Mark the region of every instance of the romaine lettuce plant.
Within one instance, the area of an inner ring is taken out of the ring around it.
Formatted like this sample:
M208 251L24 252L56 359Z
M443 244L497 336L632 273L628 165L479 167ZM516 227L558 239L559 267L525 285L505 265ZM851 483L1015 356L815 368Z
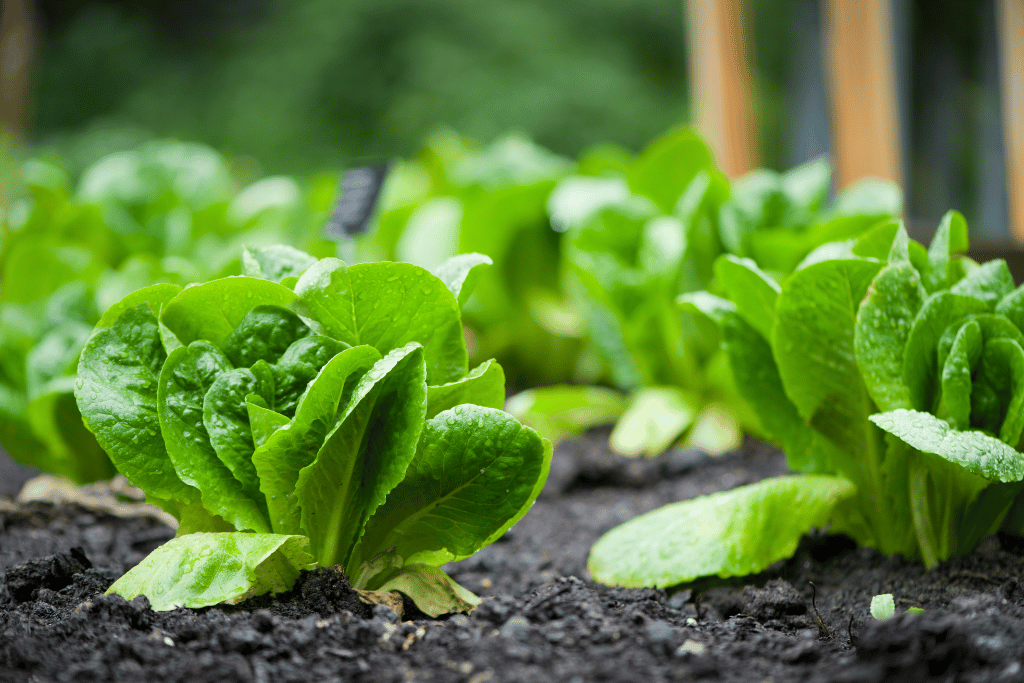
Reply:
M213 150L200 145L154 141L134 150L108 155L85 170L75 186L57 162L42 158L28 159L21 168L21 192L0 221L0 443L16 460L82 483L111 477L116 471L90 434L83 429L72 393L79 352L101 313L131 291L156 283L188 283L240 272L241 243L258 246L283 241L313 247L322 218L315 196L319 190L304 192L292 178L266 178L239 191L225 159Z
M563 180L548 201L554 224L565 231L563 246L566 288L585 317L588 342L603 361L613 385L630 393L629 403L611 435L611 446L622 453L657 455L686 433L688 442L718 452L738 444L741 427L758 434L760 426L737 393L715 324L675 305L678 294L719 288L712 264L723 253L752 259L759 267L779 276L789 272L819 244L861 235L881 218L899 213L901 198L897 187L873 180L850 189L828 206L824 200L831 186L830 165L819 159L782 174L762 169L732 182L718 171L707 146L695 132L681 128L654 142L620 172L593 177L578 175ZM562 410L551 397L579 398L560 387L534 391L510 405L531 406L532 415L541 403Z
M301 568L340 565L356 589L402 591L428 614L469 610L478 600L439 570L444 563L465 558L501 536L530 508L547 476L552 446L502 411L505 380L500 366L490 360L469 371L458 303L480 259L465 255L441 266L445 280L404 262L348 265L332 257L319 261L285 246L248 252L245 275L185 288L159 284L129 295L104 314L82 353L75 393L84 421L120 471L181 523L176 537L115 583L111 591L128 598L145 593L155 610L203 606L288 588Z
M911 240L896 221L882 223L858 239L826 244L808 255L798 269L780 283L749 260L727 255L715 262L717 280L729 299L703 293L683 297L683 306L717 321L738 389L759 417L765 433L784 448L791 468L807 474L768 480L724 493L675 504L636 519L608 533L593 548L589 566L598 580L629 585L669 585L708 575L730 576L756 572L791 554L803 532L825 524L883 552L921 558L927 566L970 551L980 539L1003 527L1020 534L1021 518L1013 507L1024 485L1024 455L1019 451L1024 423L1024 289L1016 289L1005 263L999 260L980 265L959 254L967 249L967 227L961 215L951 211L942 221L928 249Z

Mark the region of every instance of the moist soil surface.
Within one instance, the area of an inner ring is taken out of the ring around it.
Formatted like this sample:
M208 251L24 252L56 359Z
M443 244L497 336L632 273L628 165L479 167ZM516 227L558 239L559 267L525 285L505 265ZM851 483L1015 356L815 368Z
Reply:
M235 607L153 613L144 597L129 601L102 593L121 574L174 533L153 519L119 519L68 506L33 503L0 507L0 681L148 681L284 683L292 681L443 682L736 681L1024 681L1024 545L1011 537L988 538L973 554L928 571L914 562L857 547L847 538L816 533L805 539L794 557L755 577L683 586L673 591L596 586L587 576L586 559L590 544L611 527L663 504L745 484L785 472L784 459L776 450L750 439L739 451L715 459L697 451L675 451L652 460L626 460L608 452L605 433L596 432L559 446L544 493L530 513L507 535L472 558L446 568L458 581L485 599L472 614L429 620L407 602L404 615L360 602L341 573L328 570L305 573L291 593L257 598ZM876 622L867 611L872 595L894 593L898 616ZM905 613L908 607L923 607L924 613Z

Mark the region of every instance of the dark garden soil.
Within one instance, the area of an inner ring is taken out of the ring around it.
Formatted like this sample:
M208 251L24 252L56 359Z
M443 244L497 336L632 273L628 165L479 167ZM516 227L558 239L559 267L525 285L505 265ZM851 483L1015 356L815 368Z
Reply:
M1009 538L987 540L974 554L928 572L913 563L855 547L847 539L818 534L805 540L796 557L759 576L725 585L690 586L674 592L606 588L589 582L584 564L590 545L610 527L662 504L751 482L785 471L780 454L752 440L740 451L714 460L698 452L675 452L655 460L629 461L612 456L603 445L604 434L593 434L558 448L546 491L528 516L499 542L449 570L460 582L486 599L472 615L433 620L361 604L339 573L307 573L289 595L259 598L236 608L152 612L143 597L131 602L101 595L113 580L173 533L152 519L123 519L94 514L72 506L4 505L0 517L0 681L150 681L283 683L290 681L626 682L669 681L1024 681L1024 587L1018 584L1024 565L1024 545ZM927 610L877 623L867 612L872 595L893 592L899 613L914 605Z

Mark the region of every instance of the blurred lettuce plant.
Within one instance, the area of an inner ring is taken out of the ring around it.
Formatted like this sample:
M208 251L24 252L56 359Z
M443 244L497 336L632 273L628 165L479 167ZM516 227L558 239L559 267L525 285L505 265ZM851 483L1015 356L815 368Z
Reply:
M404 261L432 270L457 253L475 252L489 256L494 265L481 274L474 293L467 301L462 318L469 331L472 356L477 359L496 357L504 367L511 387L558 382L590 376L581 360L583 321L562 296L558 279L559 235L550 228L546 204L557 182L573 170L573 163L537 145L521 135L510 134L482 148L448 130L433 135L416 158L395 165L384 188L374 224L368 232L353 238L344 255L353 263L383 260Z
M830 163L820 158L782 174L760 169L732 182L717 169L708 146L697 134L685 128L671 131L631 159L613 148L598 149L580 159L578 174L563 178L548 200L551 221L563 234L563 287L584 318L588 346L603 360L605 378L629 394L611 436L612 448L629 455L657 455L685 435L685 443L719 453L738 444L742 431L762 433L761 425L737 394L717 329L707 318L677 306L678 295L701 290L717 291L715 259L723 253L751 259L761 268L780 277L791 271L819 245L861 235L877 222L900 212L902 196L897 187L879 180L864 180L828 202L832 181ZM560 431L566 435L609 419L609 397L563 386L530 390L510 401L510 409L521 420L542 429L552 412L562 415ZM579 418L573 430L566 422L566 415Z
M224 157L206 146L170 141L153 141L133 150L106 156L87 169L75 186L58 161L31 157L21 165L15 197L0 221L0 443L16 460L82 483L112 476L116 472L92 436L83 427L72 393L79 353L102 312L129 293L151 284L201 281L241 272L241 245L261 246L286 241L322 255L334 248L316 236L335 193L332 179L312 183L306 190L290 177L266 178L240 190Z

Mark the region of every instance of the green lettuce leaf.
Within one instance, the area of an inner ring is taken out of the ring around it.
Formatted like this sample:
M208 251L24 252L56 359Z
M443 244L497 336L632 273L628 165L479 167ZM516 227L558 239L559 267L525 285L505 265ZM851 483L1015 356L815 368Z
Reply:
M871 421L917 450L938 455L972 473L991 481L1014 482L1024 480L1024 455L996 438L977 431L962 431L954 429L946 422L928 413L914 410L900 409L870 416Z
M505 409L524 425L530 427L552 442L557 443L566 438L577 436L595 426L614 423L626 409L626 399L620 392L601 387L559 385L526 390L509 398Z
M166 611L179 607L200 608L225 602L236 604L250 598L269 593L279 593L290 589L301 570L314 568L316 564L308 549L309 540L303 536L243 533L196 533L175 538L159 547L112 585L106 594L117 594L129 601L139 595L146 595L153 610Z
M587 566L595 579L603 583L628 587L668 587L706 576L730 577L756 573L793 554L801 537L812 528L827 525L838 502L853 495L855 487L845 479L818 475L777 477L734 489L668 505L640 516L606 533L592 548Z
M253 436L258 440L262 439L252 456L252 462L259 476L260 488L266 499L272 528L278 533L300 533L300 512L295 493L300 471L313 462L327 435L333 427L347 390L350 395L360 377L375 363L380 360L380 355L373 347L359 346L339 352L320 371L298 403L294 417L289 421L285 416L248 404L250 415L255 413L261 416L259 422L254 422ZM258 423L260 436L256 435Z
M384 354L412 342L422 344L427 363L429 384L436 385L458 380L467 374L468 362L458 303L445 284L419 267L403 263L367 263L349 267L335 259L324 259L304 273L295 286L297 313L318 320L330 336L351 345L368 344Z
M310 539L313 553L322 564L347 564L353 548L363 532L367 520L382 503L390 491L401 482L414 455L423 428L426 409L426 368L423 349L417 344L409 344L386 355L363 376L313 462L301 470L295 488L295 496L301 508L301 529Z
M402 558L404 564L424 563L436 566L467 557L496 539L515 523L532 505L546 476L552 449L536 432L524 427L502 411L465 404L444 412L427 422L420 444L404 478L389 495L384 505L371 517L348 570L349 576L357 576L361 565L384 553L392 552Z

